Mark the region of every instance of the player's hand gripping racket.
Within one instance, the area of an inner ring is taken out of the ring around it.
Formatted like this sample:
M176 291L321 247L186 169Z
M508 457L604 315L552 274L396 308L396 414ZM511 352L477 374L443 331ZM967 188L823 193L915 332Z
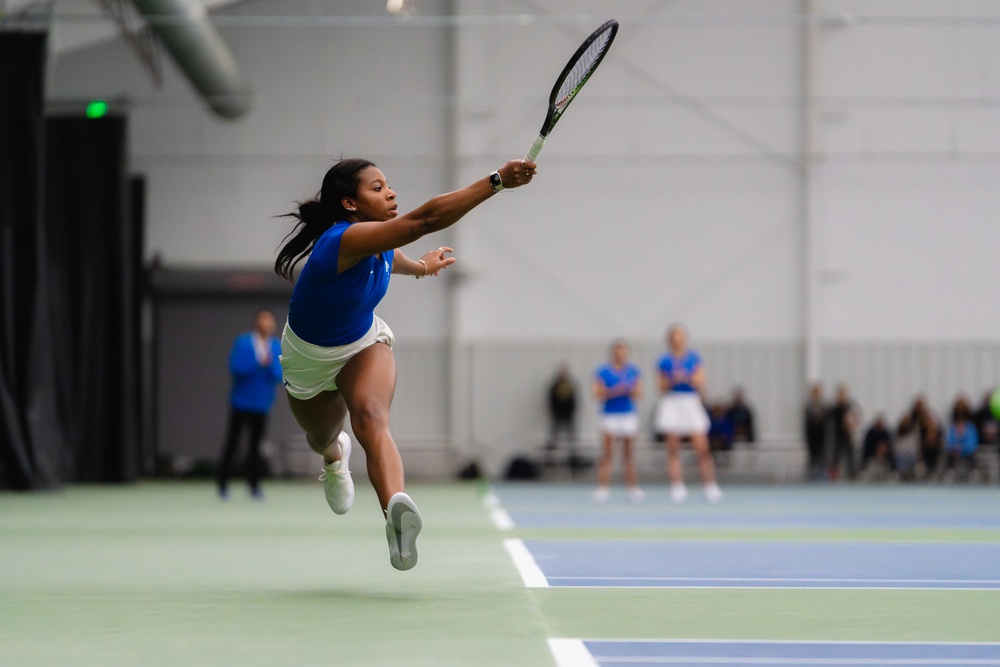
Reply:
M617 33L620 24L614 20L609 20L592 33L575 52L559 76L550 94L548 110L539 134L526 155L527 160L534 161L543 147L547 137L572 101L592 75L608 51Z

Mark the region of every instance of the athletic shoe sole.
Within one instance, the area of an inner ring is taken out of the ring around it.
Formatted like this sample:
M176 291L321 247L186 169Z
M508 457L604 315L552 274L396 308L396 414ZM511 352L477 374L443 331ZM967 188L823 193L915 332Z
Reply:
M416 565L418 557L416 546L416 539L422 528L422 520L418 509L410 497L402 491L393 495L387 506L387 519L386 530L390 554L390 562L395 569L404 571L412 568Z

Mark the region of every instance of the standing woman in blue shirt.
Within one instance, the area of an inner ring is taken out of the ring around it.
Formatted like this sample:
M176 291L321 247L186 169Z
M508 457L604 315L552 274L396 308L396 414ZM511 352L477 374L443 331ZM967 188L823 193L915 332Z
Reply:
M630 502L637 504L642 502L644 495L638 485L633 449L635 438L639 430L639 420L636 402L641 398L640 369L629 361L629 348L623 340L617 340L612 344L610 354L611 360L597 369L593 384L594 395L601 404L600 426L602 435L602 450L597 472L598 486L594 493L594 502L603 503L610 498L610 482L612 467L613 446L616 439L621 440L624 472L627 488L627 497Z
M679 325L672 325L668 331L667 337L668 351L659 359L659 383L662 396L657 408L656 419L657 432L665 436L668 450L668 475L671 486L671 498L676 503L684 502L688 495L683 480L683 472L680 457L680 441L682 437L690 437L697 458L707 500L713 504L721 501L722 495L716 481L714 462L710 453L707 435L710 427L710 420L701 397L705 387L705 373L701 357L697 352L687 349L687 337L685 329Z
M298 222L276 258L275 271L295 284L282 339L281 358L285 388L293 415L304 430L310 447L324 458L325 497L334 513L345 514L354 502L354 488L348 467L352 441L342 430L349 415L354 434L365 451L369 476L385 515L391 565L400 571L412 568L418 562L415 541L423 523L415 502L404 492L404 471L401 458L389 429L389 414L396 383L392 330L373 312L387 290L391 273L417 277L434 276L455 261L448 246L427 251L417 261L407 257L397 248L450 226L498 192L530 183L536 167L532 161L512 160L493 173L459 190L437 196L406 214L399 213L395 194L382 171L366 159L341 159L326 172L318 198L300 204L297 211L288 215ZM296 266L304 259L304 264L295 278Z
M261 308L254 315L253 330L238 336L233 343L229 358L229 368L232 380L230 395L230 415L226 438L217 474L217 486L221 498L228 499L228 485L241 434L247 428L249 437L245 461L247 481L252 497L260 500L263 496L260 486L262 467L259 450L267 419L275 397L275 388L281 380L280 343L275 336L276 322L273 312Z

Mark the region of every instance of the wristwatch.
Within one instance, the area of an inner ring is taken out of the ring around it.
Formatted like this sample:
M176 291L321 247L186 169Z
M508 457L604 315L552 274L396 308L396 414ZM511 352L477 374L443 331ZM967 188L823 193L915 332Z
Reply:
M489 180L494 192L498 193L502 191L504 187L502 180L498 171L493 171L489 176Z

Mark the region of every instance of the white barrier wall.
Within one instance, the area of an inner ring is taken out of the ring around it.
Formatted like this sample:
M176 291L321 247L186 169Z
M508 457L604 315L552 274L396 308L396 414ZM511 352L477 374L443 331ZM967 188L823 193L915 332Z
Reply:
M611 337L626 336L649 362L668 323L683 321L706 356L714 392L742 383L761 413L762 433L778 439L794 435L807 372L804 347L808 330L816 337L818 376L829 385L846 380L867 409L897 411L921 390L943 405L960 389L975 396L1000 378L993 359L1000 336L1000 311L989 307L989 286L1000 282L997 262L1000 160L1000 4L960 1L689 0L667 3L572 1L499 3L482 0L415 0L409 18L389 18L379 2L269 2L236 3L216 12L217 24L258 95L249 117L236 123L213 119L168 61L165 88L153 89L121 39L62 52L52 58L50 92L53 102L105 96L128 111L133 169L146 174L149 196L147 253L175 266L267 266L288 227L273 218L314 193L328 164L341 154L370 156L386 171L404 209L484 175L505 159L522 155L538 130L551 80L586 32L613 14L623 27L611 55L559 125L539 159L540 175L530 188L498 196L450 232L419 242L415 250L447 243L455 246L461 280L396 281L380 312L400 337L400 385L393 419L405 444L408 427L458 448L485 448L493 458L537 440L545 419L534 399L564 350L575 351L575 370L582 376L601 360ZM410 416L434 414L434 426Z

